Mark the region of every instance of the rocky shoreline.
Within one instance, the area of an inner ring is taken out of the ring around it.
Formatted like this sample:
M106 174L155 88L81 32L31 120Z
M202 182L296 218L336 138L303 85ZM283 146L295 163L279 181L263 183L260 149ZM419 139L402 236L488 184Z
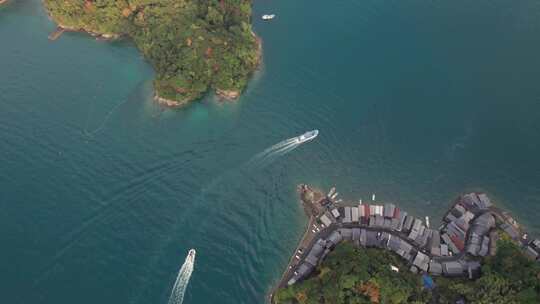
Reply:
M180 101L171 99L163 98L165 97L160 97L158 92L156 91L155 90L154 99L159 105L164 106L171 108L176 108L184 106L188 104L189 102L188 100L184 100Z
M0 5L4 4L8 2L8 0L0 0Z
M215 92L217 96L227 100L235 100L239 98L240 94L240 92L236 90L228 90L216 89Z

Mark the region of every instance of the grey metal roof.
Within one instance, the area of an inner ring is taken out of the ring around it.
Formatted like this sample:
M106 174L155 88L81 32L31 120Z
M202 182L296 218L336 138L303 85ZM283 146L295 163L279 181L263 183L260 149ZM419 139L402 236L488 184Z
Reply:
M477 256L480 250L480 249L482 242L482 237L475 233L476 232L471 232L467 246L466 251L470 254L474 256Z
M455 275L459 275L463 274L464 270L462 264L458 262L452 261L448 262L444 262L442 263L443 267L443 272L447 275L451 275L449 276Z
M418 231L418 233L421 237L422 236L426 233L427 230L425 229L429 229L426 226L422 225Z
M448 222L452 222L456 220L458 218L453 215L454 214L448 213L446 217L445 218Z
M413 265L417 266L418 268L423 270L424 271L428 271L429 263L430 259L428 256L421 252L418 252L413 262Z
M432 248L436 248L440 247L440 234L438 230L432 230L431 237L429 241L429 247Z
M469 244L467 247L466 252L474 256L477 256L480 249L478 244Z
M451 210L451 212L454 216L458 218L462 216L466 211L464 207L459 204L456 204Z
M487 233L491 228L495 227L495 220L493 216L489 213L485 213L474 219L472 224L471 231L481 236Z
M418 236L418 232L417 231L413 229L413 231L412 229L408 236L409 239L414 241Z
M341 234L343 238L343 239L348 240L352 240L352 229L348 228L340 228L339 231Z
M422 228L423 224L421 220L419 219L415 219L412 227L413 230L420 230Z
M391 221L391 227L390 227L392 230L397 231L399 226L400 220L399 218L392 218Z
M408 213L403 211L401 212L400 213L400 222L397 229L399 231L401 231L403 228L405 221L406 218Z
M366 231L366 246L373 247L373 246L377 246L379 242L378 243L377 236L377 232L371 231Z
M314 266L316 266L318 263L318 258L313 255L309 254L305 259L306 262Z
M330 226L332 224L332 220L331 219L327 214L324 214L320 217L320 221L326 226Z
M367 246L367 231L365 229L361 229L360 240L360 244L363 246Z
M313 256L317 257L321 256L325 248L320 242L316 242L313 246L310 252L309 251L309 255L313 255Z
M350 223L352 221L351 212L351 207L344 207L344 217L343 222L346 223Z
M478 252L479 255L483 257L487 255L489 251L489 237L485 236L484 235L483 240L481 245L481 249Z
M303 278L304 278L312 272L314 268L313 266L307 263L302 263L299 267L297 271L298 273L298 277Z
M376 225L376 223L375 216L371 215L369 218L369 227L375 227Z
M415 242L418 246L422 247L426 247L427 246L428 238L430 237L431 233L431 231L429 230L425 230L423 234L418 236L415 240Z
M481 206L481 202L480 201L475 193L470 193L465 195L464 195L462 200L464 204L464 207L474 212L475 211Z
M390 218L394 216L393 215L395 210L395 205L393 204L385 204L384 207L384 217Z
M434 275L441 275L442 273L442 266L439 262L435 261L431 261L429 264L429 272Z
M401 243L401 239L398 237L392 236L389 241L387 246L388 246L389 249L395 252L396 252L400 249Z
M340 233L336 230L330 234L330 235L327 240L331 242L335 245L336 245L343 240L343 239Z
M489 198L485 193L482 193L477 195L479 200L483 206L484 209L492 206L492 204Z
M353 241L358 241L360 238L360 228L353 228L352 231L352 237Z
M449 255L448 250L448 245L444 244L441 244L441 256L447 256Z
M411 244L404 240L401 240L400 247L400 249L404 251L405 252L410 252L412 250L413 246Z
M414 218L414 217L407 215L403 226L403 230L407 231L411 230L413 224Z
M375 225L378 227L382 227L384 223L384 218L380 215L376 215L375 218Z
M358 222L359 220L359 211L358 207L352 207L351 210L351 218L353 222Z

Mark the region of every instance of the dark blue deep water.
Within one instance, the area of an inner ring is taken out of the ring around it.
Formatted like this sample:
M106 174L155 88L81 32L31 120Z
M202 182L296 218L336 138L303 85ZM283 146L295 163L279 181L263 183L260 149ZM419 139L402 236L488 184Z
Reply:
M52 43L46 37L54 28L38 0L14 1L0 9L0 298L2 304L166 303L178 270L190 248L197 248L197 260L184 303L263 303L266 292L279 277L306 221L295 194L295 185L304 182L326 188L336 185L343 197L353 200L376 193L379 200L395 202L419 216L440 217L451 200L463 191L479 189L490 193L497 203L511 210L531 231L540 231L540 18L540 2L533 0L442 0L254 1L254 29L264 40L264 63L239 102L221 103L211 96L183 110L162 110L151 101L153 71L130 42L101 43L83 34L69 33ZM246 169L246 161L280 140L317 128L322 132L316 141L303 145L262 168ZM270 12L278 14L275 20L264 24L257 16Z

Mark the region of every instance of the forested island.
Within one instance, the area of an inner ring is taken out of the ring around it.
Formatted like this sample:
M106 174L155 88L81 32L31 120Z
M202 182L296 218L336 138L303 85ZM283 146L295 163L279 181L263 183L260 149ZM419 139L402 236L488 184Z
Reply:
M251 0L44 0L44 4L51 17L58 25L61 30L76 31L84 31L104 39L131 38L156 71L154 86L157 100L169 106L178 106L197 99L211 89L215 90L219 96L235 100L246 86L250 75L257 67L260 59L261 47L260 42L251 29Z

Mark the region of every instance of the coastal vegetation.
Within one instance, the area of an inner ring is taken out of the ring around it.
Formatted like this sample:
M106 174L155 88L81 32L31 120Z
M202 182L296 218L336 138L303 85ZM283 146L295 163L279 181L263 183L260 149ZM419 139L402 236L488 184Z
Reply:
M225 97L236 98L246 86L250 75L258 65L260 54L260 43L251 30L251 0L44 0L45 6L53 20L62 28L68 30L82 30L109 40L124 36L131 38L156 71L155 89L161 99L170 102L170 105L178 105L199 98L211 88Z
M318 268L311 278L283 289L278 290L274 298L275 304L301 303L306 304L331 303L335 304L348 303L415 303L424 303L429 300L430 295L421 289L420 277L410 272L398 256L388 251L373 248L361 249L347 242L339 245L331 252ZM397 273L391 270L390 265L397 266L401 271Z
M481 277L474 281L458 278L450 278L436 277L435 288L429 291L423 288L422 277L410 272L397 255L386 250L370 248L366 249L358 248L349 243L343 243L337 246L317 268L316 272L307 280L277 291L274 297L274 304L302 303L300 304L341 303L454 303L462 298L467 303L491 304L504 303L540 303L540 267L538 263L527 258L516 243L503 239L498 241L496 255L484 258ZM400 272L392 272L389 265L396 265Z
M471 282L471 281L443 278L438 279L438 288L440 296L440 303L454 303L457 298L462 298L466 299L467 303L496 304L540 303L540 265L526 257L518 246L511 241L503 239L497 242L497 252L495 256L486 257L483 262L481 278Z

